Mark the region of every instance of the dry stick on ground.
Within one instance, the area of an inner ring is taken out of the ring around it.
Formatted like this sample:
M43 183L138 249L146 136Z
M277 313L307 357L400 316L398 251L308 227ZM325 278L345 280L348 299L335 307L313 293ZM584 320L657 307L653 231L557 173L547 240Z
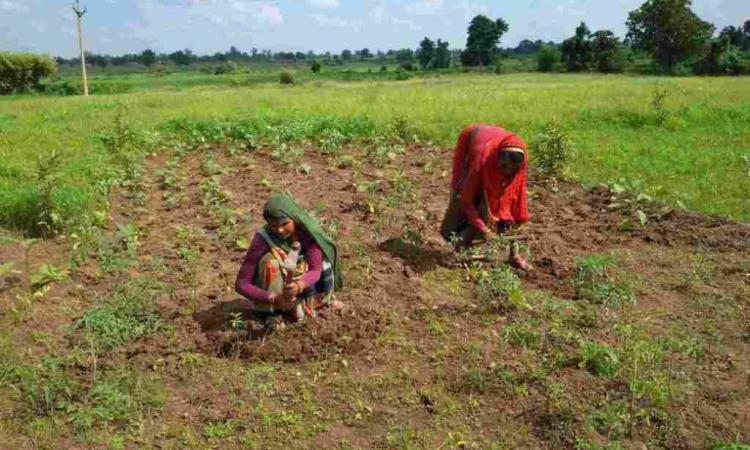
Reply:
M88 87L86 66L85 57L85 51L83 46L82 29L82 17L87 13L87 8L85 7L81 10L80 4L80 0L76 0L76 3L72 7L73 10L77 17L77 24L79 45L82 73L84 93L84 96L89 96L89 92Z

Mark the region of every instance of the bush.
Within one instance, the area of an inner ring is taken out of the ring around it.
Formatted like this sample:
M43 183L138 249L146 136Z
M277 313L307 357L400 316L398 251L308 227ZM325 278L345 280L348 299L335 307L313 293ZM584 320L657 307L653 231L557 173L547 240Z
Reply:
M560 176L571 157L573 152L573 143L559 119L555 118L548 122L545 126L542 134L537 137L533 145L534 151L534 161L537 168L543 172L553 176Z
M311 71L316 74L320 73L321 71L321 64L317 61L313 61L311 65Z
M505 73L505 70L503 60L499 58L496 58L493 64L493 70L495 74L499 75Z
M403 69L404 68L399 67L399 68L396 72L396 80L401 80L399 81L408 80L412 78L412 76L408 71Z
M507 267L501 268L494 268L483 274L479 279L476 286L477 292L477 296L481 304L486 308L502 310L508 310L521 307L525 308L528 306L525 300L521 281L515 273Z
M218 75L225 74L229 74L238 72L240 68L236 62L232 61L225 61L222 65L218 66L214 69L214 74Z
M282 72L280 75L280 83L284 85L291 85L295 84L295 81L292 73L288 72Z
M405 62L400 65L400 69L411 72L416 70L416 67L410 62Z
M39 82L42 78L48 77L55 73L57 68L56 62L48 56L20 53L0 52L0 95L9 95L13 93L27 89L33 86L38 86Z
M537 56L537 70L540 72L552 72L556 70L556 66L561 62L561 53L554 46L548 45L543 45L540 50Z

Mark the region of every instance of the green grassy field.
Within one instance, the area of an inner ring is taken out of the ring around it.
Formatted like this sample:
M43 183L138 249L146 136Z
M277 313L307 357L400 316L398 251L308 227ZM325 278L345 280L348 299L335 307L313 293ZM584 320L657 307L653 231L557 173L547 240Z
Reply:
M275 80L244 86L216 83L213 75L181 73L166 76L158 88L147 73L111 81L138 85L131 94L78 97L16 96L0 102L0 447L108 449L528 449L625 450L689 448L747 450L750 409L750 304L748 225L672 211L619 190L628 188L688 208L748 221L750 79L672 79L596 76L455 74L396 81L345 81L299 74L300 85L281 86ZM482 248L454 254L435 226L447 200L451 147L464 124L481 121L501 123L532 141L553 117L563 123L576 148L566 174L588 185L606 183L617 189L582 189L578 183L534 174L529 198L534 220L524 229L536 271L515 271L506 266L507 242L499 239ZM339 246L347 286L337 294L348 309L268 334L259 333L245 302L234 291L235 277L252 233L262 225L262 200L278 189L287 189L318 218ZM48 239L28 239L4 228L51 237L50 226L64 235ZM662 106L653 104L656 92L666 93Z
M470 74L441 76L397 82L340 82L330 78L312 79L308 74L298 75L304 82L294 86L279 86L274 73L259 72L256 76L269 82L242 87L216 84L214 80L225 78L197 73L175 73L162 78L140 74L126 82L143 87L151 83L151 90L123 95L96 96L88 99L79 97L11 97L0 100L0 157L4 162L0 177L1 222L13 224L8 208L32 196L36 180L29 178L37 158L54 150L61 151L63 166L59 189L76 194L74 199L59 199L60 214L67 215L66 208L77 210L97 196L91 193L111 159L103 149L96 135L112 128L117 115L134 131L154 130L170 119L240 120L261 117L297 121L317 116L353 117L382 125L396 120L416 131L420 137L450 147L460 129L468 123L480 121L499 123L532 141L545 123L555 117L562 120L577 148L568 173L585 184L616 183L665 201L699 211L745 220L750 219L750 127L750 78L646 78L622 76L513 74L502 76ZM659 112L652 105L655 89L667 90L665 107Z

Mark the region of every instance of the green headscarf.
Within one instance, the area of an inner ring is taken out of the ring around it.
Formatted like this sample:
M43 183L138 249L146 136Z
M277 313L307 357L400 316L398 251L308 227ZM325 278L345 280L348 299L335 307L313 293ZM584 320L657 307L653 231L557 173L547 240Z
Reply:
M265 205L263 215L265 220L270 221L280 220L288 218L293 220L295 224L303 227L312 237L321 249L327 261L329 261L333 267L335 289L341 289L343 286L343 279L341 273L337 246L333 241L322 229L318 221L311 217L304 209L300 207L290 195L283 193L273 195ZM264 231L268 234L274 236L268 225L264 225Z

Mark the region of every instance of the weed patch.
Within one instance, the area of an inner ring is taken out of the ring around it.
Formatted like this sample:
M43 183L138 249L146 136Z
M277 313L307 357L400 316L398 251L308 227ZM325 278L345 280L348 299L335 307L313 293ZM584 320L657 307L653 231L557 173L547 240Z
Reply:
M162 322L156 308L155 299L166 292L166 287L151 280L141 278L118 287L112 295L98 300L97 305L73 324L74 340L84 345L90 345L95 351L100 352L108 350L133 340L156 333L165 329L166 324Z

